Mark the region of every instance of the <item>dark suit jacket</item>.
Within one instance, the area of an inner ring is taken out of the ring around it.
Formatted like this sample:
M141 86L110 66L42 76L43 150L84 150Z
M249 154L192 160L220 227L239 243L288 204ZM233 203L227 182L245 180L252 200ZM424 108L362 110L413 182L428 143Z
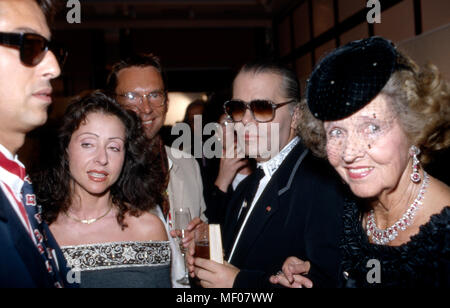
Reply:
M222 191L215 185L210 187L209 191L205 192L204 194L206 206L205 215L208 219L208 223L213 224L222 224L225 217L227 207L226 206L234 192L231 184L226 193Z
M273 287L269 281L269 277L279 271L287 257L294 256L311 262L311 269L308 276L313 282L315 287L335 287L339 286L340 276L339 271L341 258L338 247L342 231L342 214L344 202L343 187L335 172L328 163L313 156L300 142L292 150L274 174L256 204L249 218L230 262L241 270L234 281L234 287L248 287L252 288ZM240 184L228 205L227 214L223 228L223 238L225 254L229 256L233 245L234 233L238 213L243 201L243 193L247 188L250 176Z
M52 279L48 273L43 259L36 247L30 236L26 231L17 215L14 211L4 193L0 189L0 288L33 288L37 287L42 288L50 288L54 287ZM77 287L77 284L68 284L66 279L68 270L64 257L61 251L46 224L43 222L44 231L48 237L48 246L52 247L56 251L61 277L64 282L64 287Z

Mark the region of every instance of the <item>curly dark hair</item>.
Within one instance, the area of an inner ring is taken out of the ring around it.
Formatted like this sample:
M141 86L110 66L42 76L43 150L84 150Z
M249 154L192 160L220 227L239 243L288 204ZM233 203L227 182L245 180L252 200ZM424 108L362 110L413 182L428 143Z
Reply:
M115 116L120 119L126 128L125 159L121 174L116 182L111 186L110 190L113 204L118 208L117 222L124 230L127 226L124 222L126 212L136 217L162 203L164 176L162 171L161 160L158 144L146 138L140 122L135 113L123 109L116 101L100 91L96 91L75 99L67 109L62 120L62 125L58 132L58 143L55 149L53 164L37 171L32 176L38 200L43 209L43 219L50 224L55 221L60 213L68 210L74 197L71 185L72 180L69 168L67 149L73 134L91 113L99 113Z

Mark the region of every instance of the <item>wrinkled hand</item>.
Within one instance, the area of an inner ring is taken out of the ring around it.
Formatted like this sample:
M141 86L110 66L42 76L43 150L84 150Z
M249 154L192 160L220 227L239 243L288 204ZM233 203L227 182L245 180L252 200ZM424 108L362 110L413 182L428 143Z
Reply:
M285 287L290 288L304 288L302 287L310 288L314 287L312 281L304 276L309 273L310 267L310 262L301 260L295 257L288 257L282 266L282 271L276 275L270 277L270 282L273 284L279 284Z
M222 264L209 260L201 258L195 258L194 263L194 276L198 278L202 287L207 288L232 288L236 277L240 270L234 266L226 262Z

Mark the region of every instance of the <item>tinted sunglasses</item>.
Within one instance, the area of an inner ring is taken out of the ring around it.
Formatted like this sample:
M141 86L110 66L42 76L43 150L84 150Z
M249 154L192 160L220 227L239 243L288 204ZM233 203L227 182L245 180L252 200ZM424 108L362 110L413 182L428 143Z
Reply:
M27 66L33 67L37 65L42 61L49 50L53 52L61 68L63 67L68 55L67 51L63 48L48 40L44 37L40 35L32 33L10 33L0 32L0 44L6 46L19 48L20 54L20 59L23 64Z
M232 122L241 122L244 116L247 109L249 109L254 119L258 122L269 122L273 120L275 116L275 110L285 105L295 102L297 100L292 100L278 104L275 103L269 100L254 100L248 103L240 100L230 100L224 103L224 110L228 117L234 121Z

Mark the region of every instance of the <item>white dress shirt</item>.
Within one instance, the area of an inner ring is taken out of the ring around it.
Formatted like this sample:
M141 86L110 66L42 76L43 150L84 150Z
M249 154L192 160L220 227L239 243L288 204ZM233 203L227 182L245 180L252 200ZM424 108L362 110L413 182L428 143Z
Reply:
M247 174L243 174L237 173L234 178L232 182L232 185L233 191L236 190L237 187L240 183L241 182L249 175Z
M12 207L20 219L23 225L34 241L35 241L34 236L31 236L32 232L29 222L25 220L24 216L21 213L17 201L21 202L22 198L21 193L24 183L24 180L17 175L9 171L0 164L0 188L9 201ZM4 146L0 144L0 151L11 163L16 164L21 168L25 169L24 165L18 160L18 156L13 156Z
M240 229L234 243L229 257L227 262L231 262L235 249L240 239L241 235L250 216L253 210L255 205L265 189L270 180L272 176L277 170L287 156L291 151L298 143L301 139L299 137L295 137L275 156L269 160L265 162L257 163L257 167L263 169L265 176L260 180L258 188L254 198Z

